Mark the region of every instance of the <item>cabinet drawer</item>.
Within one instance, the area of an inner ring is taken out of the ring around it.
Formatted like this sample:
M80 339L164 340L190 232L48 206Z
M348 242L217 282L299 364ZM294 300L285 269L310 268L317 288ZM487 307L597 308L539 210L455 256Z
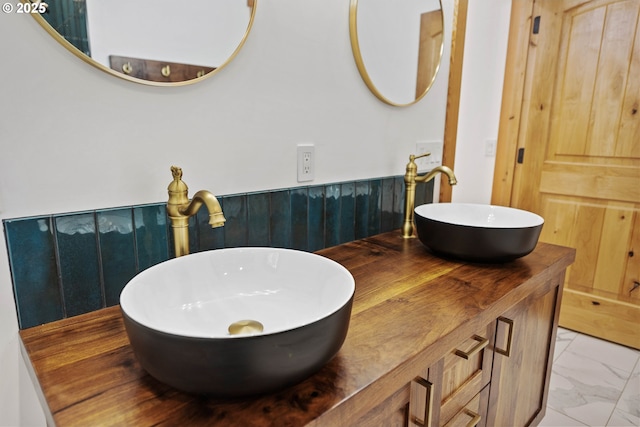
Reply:
M486 415L489 387L487 385L481 392L476 395L449 420L443 427L484 427L486 424Z
M439 382L437 378L430 378L430 381L442 384L441 391L441 402L439 418L439 426L445 425L467 405L469 401L477 395L489 384L491 377L495 328L495 321L488 325L450 351L441 361L442 369L442 378ZM429 372L438 373L437 369Z

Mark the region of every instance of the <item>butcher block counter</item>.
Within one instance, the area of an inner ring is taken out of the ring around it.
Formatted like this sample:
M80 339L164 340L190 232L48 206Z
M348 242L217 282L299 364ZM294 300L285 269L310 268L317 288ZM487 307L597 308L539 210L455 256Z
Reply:
M292 387L270 394L238 400L223 399L182 393L153 379L138 365L125 332L119 305L20 331L23 350L50 425L69 426L113 425L117 426L186 425L255 426L336 426L450 425L474 423L480 426L536 424L544 414L565 269L574 261L574 249L541 243L527 256L505 264L475 264L447 260L433 256L417 239L403 239L397 230L316 252L344 265L355 276L356 288L349 332L338 355L314 375Z

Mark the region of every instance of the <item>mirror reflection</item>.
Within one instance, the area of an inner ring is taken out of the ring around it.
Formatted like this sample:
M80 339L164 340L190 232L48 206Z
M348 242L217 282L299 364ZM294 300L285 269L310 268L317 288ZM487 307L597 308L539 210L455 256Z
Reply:
M413 104L423 97L432 85L439 67L443 48L443 14L440 0L404 0L400 1L378 0L351 0L350 13L350 37L355 60L361 75L370 90L381 100L391 105L401 106Z
M255 11L255 0L193 0L187 3L163 0L48 0L46 13L33 15L53 36L70 50L95 66L125 79L159 85L191 82L207 75L222 67L232 59L243 44L251 27Z

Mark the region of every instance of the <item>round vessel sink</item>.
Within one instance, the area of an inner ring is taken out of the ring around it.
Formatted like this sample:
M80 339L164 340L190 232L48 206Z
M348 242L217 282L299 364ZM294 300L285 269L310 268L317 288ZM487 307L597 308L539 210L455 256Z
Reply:
M415 208L415 223L418 236L422 243L436 254L462 260L478 262L506 262L529 254L536 246L544 221L542 217L530 212L513 208L489 205L457 203L435 203L421 205Z
M187 392L225 397L239 397L274 391L299 382L317 371L335 356L343 344L348 329L355 286L353 276L341 265L320 255L294 250L256 247L213 250L184 256L161 263L138 274L123 289L120 300L125 327L134 352L141 366L152 376L162 382Z

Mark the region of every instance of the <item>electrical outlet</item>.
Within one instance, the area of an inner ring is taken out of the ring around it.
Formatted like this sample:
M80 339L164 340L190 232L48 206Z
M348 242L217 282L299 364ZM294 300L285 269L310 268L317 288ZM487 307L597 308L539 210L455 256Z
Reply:
M299 144L297 147L297 178L298 182L312 181L314 179L315 171L315 148L313 144Z
M420 173L429 171L435 167L442 165L443 147L443 141L418 141L416 144L416 156L429 152L430 155L416 160L416 164Z

